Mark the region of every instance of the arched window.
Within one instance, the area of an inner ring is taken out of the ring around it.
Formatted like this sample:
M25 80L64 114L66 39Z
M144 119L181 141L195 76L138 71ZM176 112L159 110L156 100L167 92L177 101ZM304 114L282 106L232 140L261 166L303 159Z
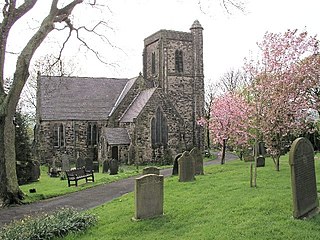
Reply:
M159 146L166 146L168 141L168 130L167 121L160 108L158 108L156 112L155 117L152 118L151 123L151 139L152 147L155 148Z
M182 73L183 71L183 54L182 50L176 50L175 53L175 69L177 73Z
M152 55L151 64L151 70L152 74L155 74L156 72L156 68L155 63L156 65L155 61L156 63L155 58L155 54L153 51Z
M53 137L54 147L65 147L65 128L63 124L62 123L60 124L54 124L53 133Z
M98 139L98 135L97 124L95 123L88 123L87 132L87 144L88 146L92 146L97 145Z

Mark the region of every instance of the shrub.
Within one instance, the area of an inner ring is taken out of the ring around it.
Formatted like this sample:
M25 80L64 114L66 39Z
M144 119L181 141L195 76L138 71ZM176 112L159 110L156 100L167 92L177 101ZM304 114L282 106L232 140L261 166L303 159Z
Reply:
M81 212L76 211L75 209L66 208L54 212L51 214L45 214L35 217L31 217L29 216L21 220L13 222L12 224L7 225L1 229L0 234L0 239L5 240L13 239L18 240L37 240L52 239L56 237L62 237L71 232L75 232L82 231L95 224L97 220L96 216L87 213Z

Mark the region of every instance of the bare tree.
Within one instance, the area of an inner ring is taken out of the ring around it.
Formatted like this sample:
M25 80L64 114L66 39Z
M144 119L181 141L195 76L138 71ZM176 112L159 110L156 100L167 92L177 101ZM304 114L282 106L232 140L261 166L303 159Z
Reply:
M70 0L67 5L65 1L53 0L48 4L50 10L47 16L43 18L42 22L33 35L26 44L18 56L11 86L6 94L4 87L4 70L7 53L8 39L9 34L15 24L27 13L34 7L38 0L26 0L22 1L12 0L4 0L2 11L3 16L0 28L0 107L0 198L5 204L20 203L24 193L19 188L16 174L15 143L15 132L13 120L17 105L23 88L29 76L29 68L32 57L37 49L47 37L49 33L53 31L58 23L60 27L64 24L63 28L69 32L66 42L70 39L72 32L76 32L76 36L79 41L99 57L98 53L85 42L81 36L80 31L85 30L94 34L103 39L106 38L96 32L97 28L75 27L71 22L73 10L79 5L86 4L96 5L96 1L74 0ZM66 45L64 43L61 52ZM104 22L97 23L103 25Z
M210 82L210 83L206 85L205 92L205 104L204 109L205 119L207 123L206 126L205 131L206 129L206 137L207 149L211 149L210 132L208 125L211 115L211 106L213 101L217 94L217 84Z
M35 120L36 106L37 82L38 74L49 76L70 76L78 70L75 62L67 61L62 59L58 59L53 55L46 55L39 58L33 63L33 67L30 73L30 76L22 91L20 100L19 104L24 112L28 112L28 115L32 117L32 122L36 121Z
M231 14L235 11L233 10L239 11L243 13L245 12L245 4L243 1L239 0L220 0L216 1L202 0L198 0L198 4L200 8L200 9L203 13L207 14L208 11L205 10L206 7L204 6L207 6L207 8L211 8L210 4L216 3L220 4L222 7L227 13L227 14Z
M218 87L223 93L228 92L232 92L240 90L247 84L247 79L246 79L244 74L238 70L231 69L231 70L225 73L220 79L217 85L218 85Z

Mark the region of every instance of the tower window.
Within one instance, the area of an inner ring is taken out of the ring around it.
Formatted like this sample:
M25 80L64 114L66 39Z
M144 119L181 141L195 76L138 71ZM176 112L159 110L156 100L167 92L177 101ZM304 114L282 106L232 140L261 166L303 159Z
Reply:
M182 73L183 71L183 51L181 50L176 50L175 53L175 68L177 73Z
M151 70L152 74L155 74L156 73L155 58L155 54L153 51L152 55L151 64Z
M56 147L60 148L65 147L65 128L63 124L62 123L60 124L56 124L54 125L53 134L54 143L54 147Z
M97 128L97 124L95 123L88 123L87 132L87 144L88 146L92 146L97 145L98 133Z

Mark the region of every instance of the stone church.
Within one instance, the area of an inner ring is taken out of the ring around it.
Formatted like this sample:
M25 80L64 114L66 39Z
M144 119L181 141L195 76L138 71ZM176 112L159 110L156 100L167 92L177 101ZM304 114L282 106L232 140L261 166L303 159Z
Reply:
M171 163L176 154L197 147L203 150L204 140L204 131L196 122L203 116L204 106L203 42L203 28L197 20L192 24L189 32L166 30L161 30L144 39L143 62L143 72L137 77L125 79L106 78L38 76L37 109L37 122L35 130L35 136L37 156L42 163L61 159L62 154L67 154L71 161L75 161L79 156L88 157L101 162L105 159L116 159L124 163L143 164L149 162L164 163Z

